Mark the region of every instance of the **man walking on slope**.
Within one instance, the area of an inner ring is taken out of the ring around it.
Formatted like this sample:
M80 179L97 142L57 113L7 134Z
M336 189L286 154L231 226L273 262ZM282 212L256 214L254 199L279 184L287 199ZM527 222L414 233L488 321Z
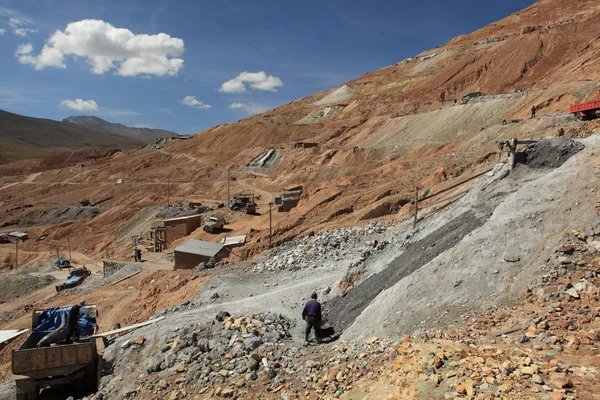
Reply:
M316 292L312 292L311 299L306 303L302 313L303 320L306 322L305 337L305 344L308 344L310 332L314 328L318 344L321 342L321 331L320 326L322 317L321 312L321 304L317 300L317 296Z
M537 109L535 105L533 105L531 111L531 119L534 119L536 117L536 113Z

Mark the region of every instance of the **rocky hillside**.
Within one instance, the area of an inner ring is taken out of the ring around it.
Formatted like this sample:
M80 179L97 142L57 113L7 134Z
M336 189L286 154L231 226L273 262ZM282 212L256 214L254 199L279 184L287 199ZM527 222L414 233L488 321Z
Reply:
M71 116L63 119L62 123L66 123L75 124L94 131L104 132L127 137L141 141L145 143L150 143L158 139L168 137L174 137L179 136L177 133L160 129L144 128L136 128L130 127L117 123L112 123L94 116Z
M130 218L145 207L176 201L196 200L213 204L223 202L227 195L227 169L231 176L230 192L260 192L259 215L233 226L233 234L246 234L251 228L258 230L253 241L239 251L242 257L250 257L266 249L268 232L267 203L285 187L302 184L305 190L299 206L283 216L274 214L274 245L324 229L365 223L369 220L402 216L410 212L415 187L421 187L421 196L438 191L490 168L497 158L497 141L513 137L540 138L560 135L575 138L588 136L597 123L577 121L566 113L569 104L595 98L600 84L600 10L596 1L584 0L574 3L555 0L542 0L523 10L473 33L456 38L445 45L367 74L338 87L290 103L262 114L230 124L219 125L189 139L160 149L150 149L107 159L74 171L66 169L45 172L35 180L46 183L45 196L57 204L69 200L68 191L77 188L76 198L112 197L108 207L114 207L114 221L93 227L98 234L108 234L117 228L116 223ZM277 162L270 169L248 171L246 164L269 147L278 149ZM135 190L121 190L110 182L123 177ZM81 233L80 240L85 241L87 228L76 224L70 231ZM317 143L314 148L293 148L299 142ZM534 104L538 109L538 118L529 119L529 111ZM12 208L19 196L11 195L6 208ZM34 185L23 195L35 196ZM70 186L54 184L68 180ZM105 251L107 242L95 250ZM478 96L464 97L477 91Z
M83 127L51 120L28 117L0 110L0 164L30 158L74 150L97 148L103 149L120 148L131 148L142 145L142 141L105 132L99 132Z

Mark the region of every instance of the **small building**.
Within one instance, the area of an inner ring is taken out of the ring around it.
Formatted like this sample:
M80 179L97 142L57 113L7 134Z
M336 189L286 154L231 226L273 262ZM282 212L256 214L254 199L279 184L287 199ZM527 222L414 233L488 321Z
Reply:
M318 143L300 142L296 143L293 146L294 149L301 148L308 148L317 147L318 145Z
M208 263L210 259L214 257L216 263L226 256L228 252L224 245L220 243L208 242L194 239L190 239L178 247L174 251L175 265L175 269L193 269L203 262Z
M297 206L300 200L301 196L303 192L303 186L296 186L287 189L283 191L278 209L279 212L286 212Z
M28 234L24 232L12 232L8 234L8 236L14 239L24 241L28 239Z
M240 247L245 245L246 243L247 236L245 235L240 235L238 236L226 237L222 239L220 243L224 245L224 247L230 250L234 248Z
M202 222L201 219L201 215L192 215L181 217L168 219L163 221L164 226L166 229L166 237L165 239L168 245L178 239L182 238L191 234L192 232L200 227Z

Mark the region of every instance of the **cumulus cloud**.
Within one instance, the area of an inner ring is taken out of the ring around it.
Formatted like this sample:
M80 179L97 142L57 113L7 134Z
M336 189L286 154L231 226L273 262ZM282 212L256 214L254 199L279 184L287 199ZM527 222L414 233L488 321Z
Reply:
M62 106L73 110L85 112L96 112L100 109L97 104L94 100L83 100L79 98L73 100L64 100L59 104Z
M278 77L267 75L264 71L254 72L250 72L244 71L232 79L223 83L218 91L225 93L247 93L248 91L246 85L247 83L253 89L276 92L278 87L284 86L282 80Z
M249 103L235 102L229 105L230 110L231 109L235 109L242 110L248 114L251 115L262 113L268 110L269 110L269 108L263 105L255 103Z
M0 35L3 35L6 31L6 29L2 28L0 28Z
M199 109L204 109L202 110L210 109L212 106L209 104L207 104L202 101L197 100L196 96L189 95L184 98L180 100L180 103L187 106Z
M66 68L66 56L83 57L91 67L91 72L95 74L103 74L115 69L117 74L123 76L151 75L156 76L175 76L182 67L185 60L179 58L184 52L184 40L162 33L153 35L143 34L135 34L128 29L118 28L102 20L81 20L81 21L69 23L64 31L57 30L47 41L38 55L33 54L33 48L19 57L19 62L32 65L36 69L40 70L47 67Z
M21 37L27 37L29 32L30 33L34 33L38 31L37 29L29 28L26 27L27 23L26 21L20 18L12 17L14 18L10 18L8 23L9 25L12 29L14 34Z

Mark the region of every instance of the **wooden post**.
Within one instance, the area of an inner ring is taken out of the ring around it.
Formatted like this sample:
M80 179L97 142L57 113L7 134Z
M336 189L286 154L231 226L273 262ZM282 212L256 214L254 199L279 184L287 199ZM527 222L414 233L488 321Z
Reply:
M227 174L227 209L230 209L230 170L228 167Z
M271 210L273 202L269 202L269 248L272 248L272 210Z
M69 261L72 262L71 252L70 239L71 238L66 239L68 240L68 245L69 257Z
M57 261L59 264L60 266L60 257L59 248L57 247L56 249Z
M18 269L19 265L19 239L17 238L15 242L16 246L16 262L15 260L16 267L14 268Z
M418 218L418 203L419 199L418 192L418 187L416 187L415 190L414 209L414 214L413 227L416 227L417 222Z
M516 148L517 144L515 138L511 138L508 143L509 151L509 170L512 171L516 165Z
M167 207L169 207L170 203L170 175L168 176L168 180L167 197Z

